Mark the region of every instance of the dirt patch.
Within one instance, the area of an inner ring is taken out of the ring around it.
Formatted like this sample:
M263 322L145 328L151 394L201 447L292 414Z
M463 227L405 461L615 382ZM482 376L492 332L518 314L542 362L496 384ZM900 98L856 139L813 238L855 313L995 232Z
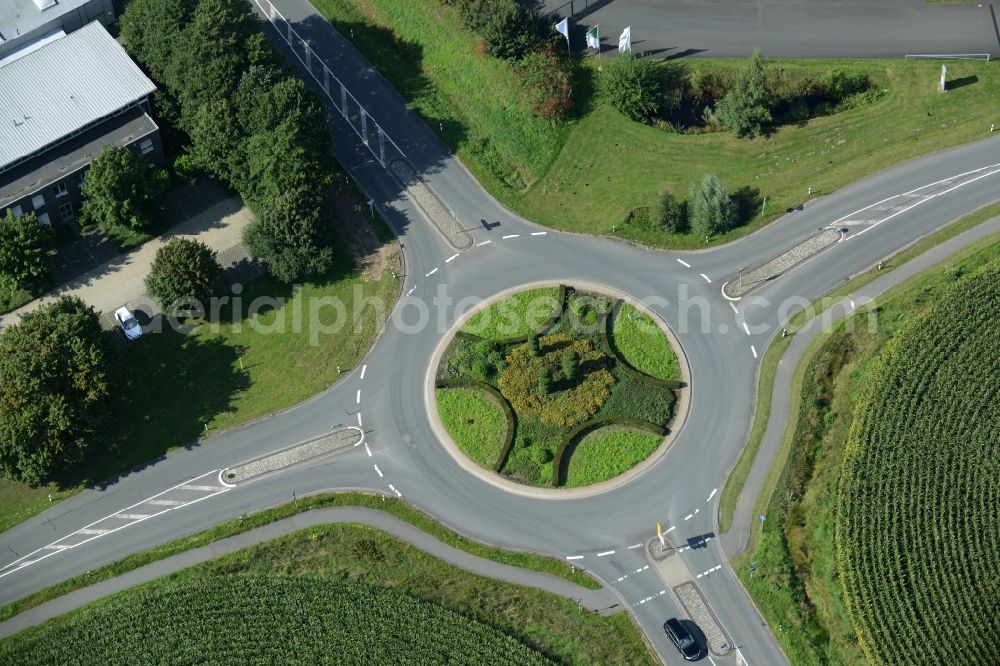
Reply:
M339 182L331 188L330 204L333 214L333 222L338 234L346 243L351 254L355 259L358 269L366 280L379 280L386 270L394 271L397 275L402 272L398 241L383 242L378 238L368 206L362 201L359 193L348 185Z

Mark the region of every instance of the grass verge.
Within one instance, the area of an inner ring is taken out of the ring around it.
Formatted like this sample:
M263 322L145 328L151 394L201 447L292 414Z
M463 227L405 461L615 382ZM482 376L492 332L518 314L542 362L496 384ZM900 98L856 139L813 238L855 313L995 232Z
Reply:
M628 363L641 372L660 379L677 379L681 377L678 358L667 337L650 317L629 304L624 304L614 321L612 335L614 345Z
M779 363L792 339L790 334L787 338L775 337L763 354L758 374L755 409L750 433L737 461L727 477L720 497L719 528L721 533L729 532L736 505L758 450L769 419L774 377ZM983 207L918 240L889 257L883 264L882 270L872 268L857 275L793 315L785 326L791 335L808 322L808 312L818 313L824 308L823 303L832 303L869 283L886 271L900 266L930 249L1000 214L1000 203L995 203Z
M555 314L559 305L558 297L559 289L552 286L523 291L504 298L486 307L471 317L461 330L489 340L503 340L532 334Z
M750 548L735 559L733 565L764 617L769 621L792 664L851 664L865 661L846 610L833 543L837 483L853 406L873 360L901 326L936 301L959 275L973 272L998 255L1000 236L985 238L879 297L876 329L868 329L858 313L858 323L850 328L843 322L832 331L815 339L797 367L793 381L792 419L783 437L781 449L753 511L769 515L762 531L752 539Z
M436 390L437 403L442 422L449 434L462 451L478 464L489 469L495 467L505 440L507 427L503 412L491 397L487 396L484 391L477 391L465 388L445 388Z
M596 663L647 664L655 663L639 631L626 612L607 617L580 612L574 602L542 591L483 578L447 564L383 532L364 525L338 524L310 528L218 558L133 590L129 590L15 638L25 648L64 644L50 639L68 634L82 639L79 655L94 649L86 628L98 631L103 620L127 632L131 611L141 599L151 601L154 608L179 592L194 607L172 615L172 625L181 618L191 623L193 641L207 640L196 621L199 616L220 613L232 620L218 627L224 638L233 624L245 622L206 598L219 585L226 587L236 604L223 604L266 624L269 607L282 602L243 603L246 592L261 583L285 587L293 585L303 594L292 594L313 611L306 616L294 606L286 606L275 634L261 633L252 642L262 641L261 649L284 650L279 644L289 624L329 622L329 608L323 608L316 593L327 591L333 594L366 589L376 598L395 596L400 605L411 606L414 599L461 616L438 624L426 622L422 611L399 617L394 633L424 632L443 654L455 648L453 633L462 634L476 625L487 625L559 663ZM343 640L356 649L336 652L337 656L377 649L355 641L381 643L378 633L395 624L371 619L381 614L378 603L338 605L337 612L351 616L364 612L366 619L358 621ZM486 645L504 643L484 634L481 647L459 645L469 652L451 653L452 660L466 662ZM425 656L428 661L449 661L440 654ZM330 632L322 632L313 638L325 644ZM303 626L294 639L312 633ZM492 660L507 661L499 654L492 654ZM206 593L191 592L206 585ZM371 625L369 636L361 625ZM8 640L4 647L17 645Z
M212 528L142 551L44 589L0 607L0 621L70 592L119 575L184 551L202 546L311 509L341 506L371 508L384 511L415 526L447 544L479 557L560 577L588 589L598 589L602 587L594 579L564 561L533 553L505 550L466 538L449 529L415 507L401 500L363 493L325 493L300 497L294 501L224 522Z
M613 478L630 469L650 456L664 439L660 436L646 431L630 428L611 426L594 431L584 436L574 449L568 466L565 487L576 487L588 485Z

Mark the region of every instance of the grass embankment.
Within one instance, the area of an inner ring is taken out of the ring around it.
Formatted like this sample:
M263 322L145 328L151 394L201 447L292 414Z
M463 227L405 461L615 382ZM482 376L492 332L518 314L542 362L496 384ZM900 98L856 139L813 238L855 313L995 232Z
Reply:
M756 229L808 197L827 193L898 162L949 146L987 137L1000 103L1000 74L992 62L956 62L949 65L949 80L963 83L943 96L936 91L940 63L928 61L771 61L770 66L819 78L834 68L868 76L885 93L875 104L776 128L769 136L749 142L724 132L675 134L629 120L593 94L599 62L591 58L577 64L575 93L576 117L559 128L533 119L511 66L476 53L476 37L462 27L456 11L434 0L418 3L403 0L319 0L316 7L346 35L354 34L354 43L418 111L492 194L524 216L551 227L595 234L613 233L648 244L681 249L705 246L703 238L643 231L623 225L629 209L651 205L665 186L681 197L708 172L718 175L732 191L747 185L768 198L764 215L711 241L721 243ZM744 67L745 60L686 60L690 69L708 73Z
M917 319L932 305L942 300L959 275L975 272L998 255L1000 241L995 236L973 245L950 259L884 294L878 301L877 327L869 330L867 313L856 314L852 333L846 321L816 340L796 371L792 409L796 417L786 433L773 475L755 511L769 515L762 532L753 542L753 548L736 558L733 565L794 664L855 664L865 660L846 609L844 590L834 551L834 530L838 487L853 408L881 350L906 323ZM929 560L939 557L939 551L929 547L922 551ZM953 595L958 587L938 586L943 594Z
M661 436L642 430L612 426L594 431L584 436L575 447L571 456L567 473L565 487L576 487L588 485L615 477L630 469L650 456L663 440Z
M326 663L407 661L431 663L541 663L540 654L558 663L655 664L639 631L626 612L607 617L580 612L574 602L545 592L479 577L446 564L374 528L348 524L311 528L219 558L99 602L4 641L0 654L13 663L45 663L56 649L92 661L135 661L137 650L149 655L149 661L176 660L179 654L241 661L255 657L269 663L286 660Z
M461 330L489 340L502 340L524 336L535 332L556 313L560 304L558 299L559 289L554 287L544 287L520 292L496 301L473 315Z
M660 379L677 379L681 377L678 358L668 339L649 316L639 311L632 305L624 304L614 321L612 335L614 345L628 363L641 372Z
M792 339L790 334L787 338L777 337L772 340L762 357L758 376L755 409L751 430L746 443L736 463L726 479L720 500L719 517L720 532L726 533L730 528L738 499L755 458L769 419L774 377L779 363ZM811 313L816 315L829 305L872 281L887 271L899 267L935 246L1000 214L1000 203L988 205L905 247L884 262L882 270L872 268L851 279L793 315L787 323L787 329L792 335L808 322ZM763 494L769 495L773 490L774 478L767 485Z
M142 551L44 589L0 607L0 621L70 592L117 576L145 565L193 548L204 546L220 539L243 533L257 527L313 509L339 506L372 508L384 511L413 525L449 545L477 556L510 565L550 574L590 589L599 589L600 585L595 580L566 561L532 553L506 550L468 539L448 529L423 512L402 500L357 492L351 493L327 493L305 496L291 502L221 523L215 527Z
M461 448L475 463L490 469L496 464L504 443L507 427L503 412L492 397L488 396L485 392L466 388L443 388L436 390L436 397L442 422L452 439L462 443Z
M76 493L85 485L113 475L212 433L299 403L334 384L339 379L337 368L349 372L367 351L398 296L399 283L387 269L375 280L355 270L351 257L341 257L336 274L323 281L304 283L296 293L267 275L254 280L240 293L241 307L222 309L221 324L198 323L186 334L165 326L161 333L150 333L123 348L121 366L127 370L115 415L108 430L108 441L116 445L113 455L101 455L73 481L37 487L0 479L0 500L5 508L0 519L0 532L47 508L49 492L57 500ZM329 306L319 309L314 321L309 306L323 298L340 300L347 316L335 332L338 314ZM359 307L368 298L386 304L380 313L374 306Z

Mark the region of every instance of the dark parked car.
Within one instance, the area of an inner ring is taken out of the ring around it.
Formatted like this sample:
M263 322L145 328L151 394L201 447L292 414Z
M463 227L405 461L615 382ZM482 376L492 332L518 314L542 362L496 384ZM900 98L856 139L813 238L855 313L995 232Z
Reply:
M702 649L691 634L677 618L671 618L666 621L664 625L665 632L683 656L685 660L692 661L700 659L703 655Z

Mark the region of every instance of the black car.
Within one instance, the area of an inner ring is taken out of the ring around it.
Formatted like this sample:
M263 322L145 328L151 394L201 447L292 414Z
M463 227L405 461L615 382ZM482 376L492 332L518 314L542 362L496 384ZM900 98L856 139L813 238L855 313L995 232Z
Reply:
M692 661L700 659L703 655L702 649L691 634L677 618L672 618L667 620L663 626L665 632L683 656L685 660Z

